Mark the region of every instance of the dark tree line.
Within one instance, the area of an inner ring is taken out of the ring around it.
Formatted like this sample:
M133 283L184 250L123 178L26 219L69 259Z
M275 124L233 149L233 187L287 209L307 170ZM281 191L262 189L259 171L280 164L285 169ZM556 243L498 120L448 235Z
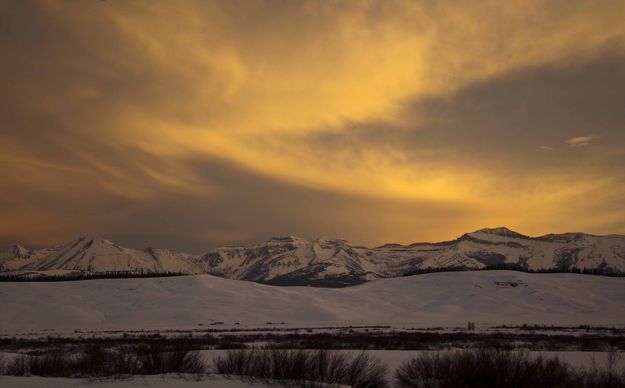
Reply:
M0 274L0 282L35 282L74 281L83 280L106 279L141 278L171 277L176 276L184 276L189 274L181 272L172 272L168 271L160 272L130 271L104 271L106 272L88 273L83 272L77 273L71 273L60 275L50 275L29 273L27 274L16 274L10 273Z
M404 273L404 276L409 276L432 273L443 272L477 271L508 270L517 271L527 273L569 273L604 276L615 277L625 277L625 273L621 272L615 272L615 270L609 268L605 269L601 268L582 268L584 269L574 268L565 269L559 268L537 269L530 269L515 263L503 263L501 264L489 265L482 268L471 268L460 266L438 267L432 267L417 269Z

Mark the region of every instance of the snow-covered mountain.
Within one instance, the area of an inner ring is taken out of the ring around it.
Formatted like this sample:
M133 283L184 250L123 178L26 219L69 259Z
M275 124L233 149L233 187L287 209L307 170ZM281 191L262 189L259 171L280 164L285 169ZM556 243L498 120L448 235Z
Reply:
M261 265L260 264L274 257L278 257L286 252L290 252L309 245L308 241L294 236L287 236L283 237L274 237L265 243L247 247L241 246L223 246L208 253L203 256L210 273L225 277L251 279L256 280L265 278L267 274L255 273ZM300 268L300 262L296 263L284 263L288 265L291 264ZM288 267L293 270L293 266Z
M548 270L569 271L573 269L598 269L608 273L625 273L625 236L614 235L606 236L598 236L580 233L551 234L534 238L501 227L490 229L486 228L464 235L453 241L431 244L412 244L408 246L394 245L387 245L369 251L368 255L381 263L396 264L385 266L389 272L383 272L383 276L393 276L397 272L404 273L413 269L453 267L476 269L492 266L514 265L527 270Z
M328 285L337 286L357 283L380 276L368 272L374 268L369 261L345 240L322 238L309 242L300 238L290 236L273 238L264 244L248 247L230 247L220 248L205 255L208 273L230 278L256 281L280 285Z
M54 248L49 248L32 251L19 246L15 246L0 254L0 271L44 271L52 273L74 272L75 271L92 273L117 271L152 272L168 272L205 273L204 268L201 264L201 258L193 255L161 249L148 248L143 251L122 247L108 240L96 237L80 237L67 244Z
M446 268L478 269L488 267L514 266L529 270L546 270L569 271L573 269L598 269L604 272L625 273L625 236L597 236L580 233L552 234L534 238L501 227L481 230L466 234L455 240L437 243L417 243L409 245L388 244L375 248L353 246L344 240L321 238L309 243L299 239L285 247L285 251L278 253L256 254L264 251L258 245L251 248L236 247L238 254L253 259L242 261L237 259L229 260L222 255L220 260L208 260L208 272L225 277L282 285L330 285L337 286L358 283L377 278L396 277L420 270ZM213 257L221 248L204 256Z
M0 271L67 271L96 272L121 271L207 273L227 278L253 281L278 285L344 286L378 278L397 277L420 270L447 268L476 269L487 267L515 266L522 269L568 271L573 269L600 270L605 273L625 273L625 235L596 236L582 233L551 234L533 238L502 227L467 233L455 240L437 243L417 243L409 245L389 244L374 248L355 246L342 239L319 238L311 242L294 236L275 237L264 243L250 246L223 246L200 256L159 249L149 248L143 251L122 247L105 239L82 237L63 246L32 251L17 245L0 254Z

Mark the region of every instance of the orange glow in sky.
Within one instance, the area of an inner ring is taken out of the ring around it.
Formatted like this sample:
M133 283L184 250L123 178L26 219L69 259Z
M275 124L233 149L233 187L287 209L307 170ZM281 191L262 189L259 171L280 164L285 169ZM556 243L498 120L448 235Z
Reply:
M443 240L480 227L504 225L527 234L580 230L597 233L625 233L625 22L625 4L621 1L439 1L253 1L113 1L0 1L1 103L0 116L0 243L55 244L81 234L100 234L131 242L165 243L181 247L267 239L271 234L332 235L368 245L391 241Z

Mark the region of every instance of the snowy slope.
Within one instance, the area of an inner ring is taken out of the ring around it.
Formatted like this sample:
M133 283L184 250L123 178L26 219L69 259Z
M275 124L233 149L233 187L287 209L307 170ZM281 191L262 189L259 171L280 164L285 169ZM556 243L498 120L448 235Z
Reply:
M99 329L197 328L218 321L228 324L240 322L242 327L266 327L266 322L282 322L293 325L354 325L359 324L460 325L469 320L486 324L625 324L625 278L617 278L571 274L530 274L513 271L467 271L428 274L408 277L385 279L344 288L280 287L238 281L207 275L161 278L96 280L73 282L54 282L0 283L0 328L9 333L48 329L62 330Z
M449 267L471 269L507 265L533 270L552 269L563 271L574 269L598 269L606 272L625 273L625 236L597 236L579 233L551 234L534 238L517 233L505 228L492 228L468 233L452 241L437 243L417 243L409 245L389 244L374 248L358 247L339 239L320 238L311 242L293 236L275 237L264 243L248 246L225 246L200 256L152 248L141 251L122 247L105 239L83 237L57 248L30 251L25 248L16 246L0 254L0 271L76 271L91 272L124 271L206 273L228 278L254 281L278 285L346 286L378 278L397 277L419 270Z

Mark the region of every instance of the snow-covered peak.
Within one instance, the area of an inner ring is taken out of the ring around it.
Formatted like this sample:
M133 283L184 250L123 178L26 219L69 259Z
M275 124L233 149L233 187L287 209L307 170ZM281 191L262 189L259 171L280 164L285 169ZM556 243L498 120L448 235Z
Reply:
M467 234L474 238L494 241L492 240L513 239L528 239L529 237L521 234L517 232L511 230L505 227L498 227L494 228L484 228L474 232Z
M78 243L83 242L81 243L100 245L100 244L105 245L116 245L115 243L107 239L97 236L82 236L72 241L73 242Z
M64 245L51 249L34 251L32 256L37 256L35 261L20 269L46 271L61 270L95 272L137 271L144 272L182 272L197 273L202 271L197 263L194 256L190 255L173 253L166 250L139 250L123 247L109 240L100 237L90 236L82 236Z
M516 237L521 236L525 237L526 236L520 234L520 233L513 231L506 227L496 227L494 228L483 228L477 231L476 233L481 233L490 234L508 237Z
M59 248L58 251L64 254L72 253L73 254L88 252L95 255L108 255L115 254L126 251L127 252L133 252L136 250L122 247L111 241L100 237L90 236L82 236Z
M30 250L22 246L18 245L13 245L13 246L1 253L1 258L27 258L30 256L31 252Z

